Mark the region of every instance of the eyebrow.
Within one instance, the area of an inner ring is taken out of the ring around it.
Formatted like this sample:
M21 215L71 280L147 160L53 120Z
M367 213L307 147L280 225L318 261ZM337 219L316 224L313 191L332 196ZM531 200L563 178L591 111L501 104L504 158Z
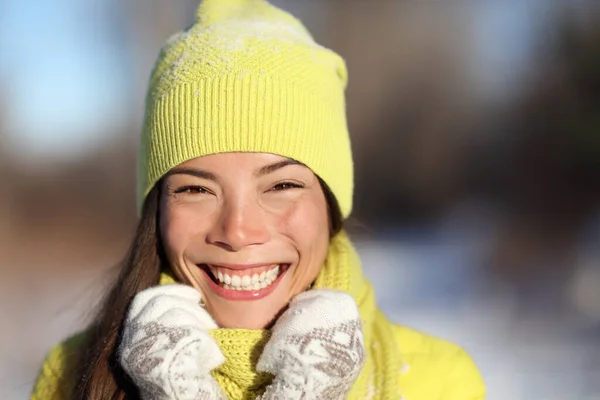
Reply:
M165 178L172 175L178 174L182 174L194 176L200 178L214 181L218 181L218 179L213 173L198 169L187 168L181 167L175 167L165 174Z
M175 167L165 174L165 178L172 175L181 174L189 175L200 178L214 181L218 183L218 179L216 175L210 172L198 169L181 167ZM276 171L284 167L291 165L300 165L304 166L304 164L298 161L291 159L287 159L285 160L270 164L264 166L255 172L255 176L262 176L267 175Z
M300 165L304 166L304 164L298 161L291 159L288 159L281 161L261 167L258 171L255 172L255 176L262 176L267 175L289 165Z

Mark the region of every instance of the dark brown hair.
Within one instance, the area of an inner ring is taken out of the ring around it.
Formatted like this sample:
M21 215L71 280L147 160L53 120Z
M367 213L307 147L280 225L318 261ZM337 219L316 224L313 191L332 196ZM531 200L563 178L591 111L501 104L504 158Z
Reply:
M124 319L130 303L136 294L143 290L158 284L162 267L166 266L160 239L158 226L161 181L159 182L147 196L132 244L120 268L120 272L113 286L105 297L95 320L86 332L82 345L78 352L71 374L67 373L62 378L68 386L73 386L72 398L76 400L138 399L137 389L128 379L116 360L116 354ZM327 202L330 222L330 235L334 236L342 229L343 223L342 216L337 202L328 186L319 178Z

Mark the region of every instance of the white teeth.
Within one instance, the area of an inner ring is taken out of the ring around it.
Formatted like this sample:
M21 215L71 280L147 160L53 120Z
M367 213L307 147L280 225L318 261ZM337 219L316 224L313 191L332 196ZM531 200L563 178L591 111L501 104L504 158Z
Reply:
M242 277L241 282L241 283L243 287L247 287L252 283L251 281L251 277L247 275L246 275Z
M217 268L213 269L213 274L225 289L234 290L257 290L262 289L268 286L277 279L281 267L278 265L268 271L264 271L259 274L247 275L242 276L234 274L230 275L222 270Z

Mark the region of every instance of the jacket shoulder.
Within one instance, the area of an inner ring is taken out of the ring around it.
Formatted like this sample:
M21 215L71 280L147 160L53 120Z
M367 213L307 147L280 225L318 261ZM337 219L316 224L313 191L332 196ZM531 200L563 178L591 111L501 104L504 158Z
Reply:
M30 400L65 400L69 398L72 387L72 380L65 376L73 371L75 363L81 347L86 336L83 331L70 337L52 348L47 355L40 369L31 395Z
M407 400L433 399L446 400L485 400L486 388L480 373L474 362L467 352L458 345L397 324L394 329L398 347L405 366L401 375L401 386Z

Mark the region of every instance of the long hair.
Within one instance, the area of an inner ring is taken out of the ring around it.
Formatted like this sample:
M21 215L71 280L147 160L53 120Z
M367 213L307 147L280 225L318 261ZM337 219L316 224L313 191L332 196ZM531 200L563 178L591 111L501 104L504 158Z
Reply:
M137 389L121 368L116 358L116 354L125 317L131 301L137 293L158 284L161 270L166 264L159 233L160 181L147 196L134 238L126 256L120 268L120 272L113 286L106 296L94 321L85 333L85 337L70 374L66 373L62 378L68 380L75 378L72 385L73 391L71 397L75 400L129 400L138 399ZM329 187L319 178L320 183L328 206L330 235L334 236L342 229L343 221L338 204Z
M113 286L107 294L95 319L87 331L74 371L73 399L82 400L132 399L137 398L135 386L127 381L116 360L116 354L123 321L130 303L135 295L145 289L158 284L162 261L162 252L158 232L159 189L158 185L147 196L133 241L120 268L120 272Z

